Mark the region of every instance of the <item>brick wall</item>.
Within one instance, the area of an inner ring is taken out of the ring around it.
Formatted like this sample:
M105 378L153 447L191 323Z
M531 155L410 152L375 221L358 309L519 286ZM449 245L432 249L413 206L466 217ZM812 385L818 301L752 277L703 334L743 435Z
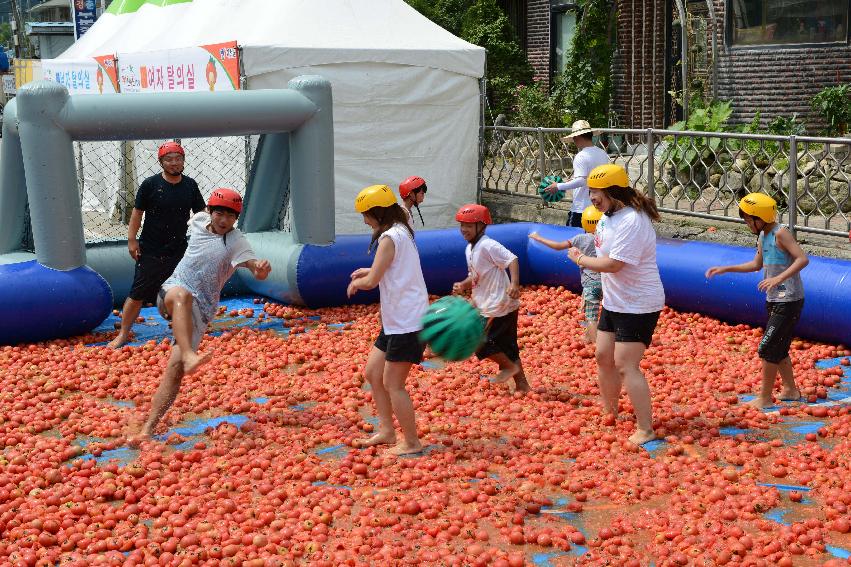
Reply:
M666 89L665 80L665 52L666 0L618 0L617 33L617 48L613 60L613 89L612 108L616 115L617 126L635 128L664 127L664 109Z
M747 49L727 47L724 36L724 29L727 23L724 0L714 0L716 15L721 22L719 29L718 95L721 100L732 100L734 112L731 120L735 122L749 122L759 110L764 124L779 115L789 116L796 111L807 123L809 132L815 134L823 127L822 119L810 108L810 99L824 87L851 82L851 49L850 45L799 48L787 48L769 47Z
M525 48L528 61L534 69L536 78L548 84L550 73L550 0L528 0L527 9L527 18L526 43Z
M796 112L806 122L811 133L818 133L823 126L821 119L810 107L810 99L824 87L851 82L851 46L795 47L774 47L736 48L728 46L725 38L727 0L713 0L716 20L718 99L732 101L734 112L730 122L737 123L749 122L759 110L764 125L776 116L788 116ZM666 13L665 0L618 0L618 47L613 64L613 107L620 126L640 128L651 126L664 127L663 105L669 85L665 85L665 27L667 18L677 17L676 8ZM691 6L690 12L705 11L705 4ZM711 54L710 36L707 36L707 52ZM679 39L674 46L678 52Z

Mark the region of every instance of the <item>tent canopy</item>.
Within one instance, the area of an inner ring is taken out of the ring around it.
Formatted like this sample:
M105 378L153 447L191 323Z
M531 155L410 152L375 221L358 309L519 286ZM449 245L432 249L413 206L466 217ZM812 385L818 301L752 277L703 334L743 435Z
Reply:
M383 182L394 187L410 174L426 178L430 191L422 209L428 229L454 225L453 214L460 205L476 200L477 148L480 108L479 78L484 74L485 50L455 37L400 0L116 0L94 26L59 58L76 59L113 54L149 52L234 41L242 48L242 67L249 89L285 88L288 80L301 74L318 74L331 80L334 103L335 151L336 229L338 233L362 232L367 229L353 207L354 196L365 186ZM191 169L191 155L186 164Z
M60 58L76 58L120 52L139 52L186 47L236 40L243 47L278 48L287 52L283 65L301 66L368 61L428 67L477 78L484 75L485 50L461 39L433 23L401 0L223 0L204 0L144 2L140 0L115 0L110 8L76 44L63 54ZM267 72L262 68L252 70L250 74Z

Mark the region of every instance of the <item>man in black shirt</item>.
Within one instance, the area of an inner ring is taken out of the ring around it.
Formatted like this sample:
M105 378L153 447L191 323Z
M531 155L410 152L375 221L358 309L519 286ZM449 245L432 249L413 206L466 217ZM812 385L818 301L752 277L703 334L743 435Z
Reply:
M185 252L187 245L187 223L192 213L202 211L206 206L196 181L183 175L185 152L177 142L167 142L160 146L158 156L163 172L145 179L138 190L129 224L128 245L129 254L136 262L133 285L123 307L121 326L119 333L107 346L114 348L121 347L129 341L132 326L138 316L143 304L155 301L156 295L162 284L172 273ZM137 241L137 236L143 217L145 221L141 236Z

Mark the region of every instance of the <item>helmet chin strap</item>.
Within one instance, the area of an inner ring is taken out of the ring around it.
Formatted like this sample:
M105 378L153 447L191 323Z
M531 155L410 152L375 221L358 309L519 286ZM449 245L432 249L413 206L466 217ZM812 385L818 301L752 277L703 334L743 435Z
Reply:
M485 227L484 223L478 222L476 224L476 233L473 239L470 240L471 247L475 246L484 234ZM480 223L482 226L482 228L479 227Z

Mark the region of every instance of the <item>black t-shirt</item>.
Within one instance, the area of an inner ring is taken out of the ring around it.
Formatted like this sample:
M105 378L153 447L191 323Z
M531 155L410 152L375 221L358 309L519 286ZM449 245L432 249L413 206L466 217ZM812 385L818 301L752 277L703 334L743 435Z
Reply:
M192 212L202 211L206 206L197 184L194 180L184 175L178 184L169 183L159 174L145 179L140 186L136 196L134 207L145 212L143 228L139 241L143 253L159 256L182 255L187 245L187 224Z

